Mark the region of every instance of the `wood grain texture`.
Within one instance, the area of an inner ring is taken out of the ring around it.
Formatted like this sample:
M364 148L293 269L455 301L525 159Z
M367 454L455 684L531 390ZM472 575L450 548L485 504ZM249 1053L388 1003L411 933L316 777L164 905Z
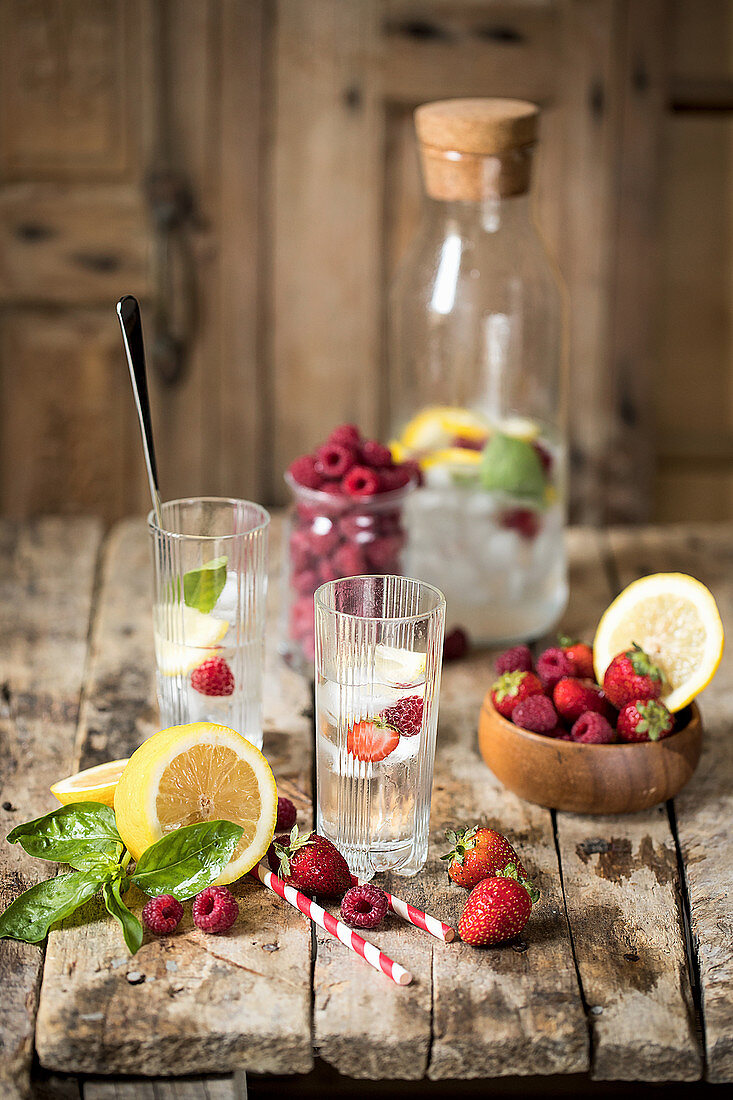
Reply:
M84 1082L82 1088L83 1100L247 1100L246 1080L243 1073L237 1075L159 1079L155 1080L141 1079L116 1080L91 1079Z
M0 833L3 837L15 825L52 809L55 804L48 785L69 772L85 663L101 525L94 520L60 521L49 519L23 525L0 519L0 764ZM11 1100L28 1094L37 998L43 962L43 948L3 939L0 943L0 981L3 991L3 1016L0 1031L0 1085ZM0 909L4 909L19 893L52 873L53 867L27 856L19 847L1 843L0 848Z
M438 857L446 849L444 829L478 821L506 833L516 846L543 895L519 944L479 950L457 942L433 951L433 1040L428 1075L434 1079L584 1072L589 1065L588 1035L580 998L563 903L550 812L517 799L498 783L478 755L476 731L481 700L494 675L488 654L480 654L444 669L431 820L431 849L425 885L434 913L456 928L467 893L450 882Z
M73 1072L163 1075L217 1072L239 1068L282 1073L306 1072L312 1065L310 1014L310 928L306 919L249 880L233 887L240 903L240 919L230 932L214 939L193 928L189 909L176 936L162 939L149 936L134 960L126 952L117 927L98 906L85 923L71 921L49 938L36 1039L39 1058L46 1067ZM116 528L107 548L90 660L88 693L80 724L79 760L84 767L103 758L128 755L155 726L152 692L152 643L148 533L142 521L131 521ZM305 681L284 679L280 698L291 696L290 721L280 713L269 725L265 751L283 788L300 804L307 822L310 764L307 720L302 716L310 697ZM272 539L277 562L279 529L276 523ZM131 904L138 912L144 900L139 893ZM271 631L266 647L272 651L276 639Z
M579 973L593 1035L592 1075L597 1079L694 1080L701 1075L701 1060L695 1029L683 931L675 846L665 806L631 815L616 815L608 818L558 813L556 819L557 840L561 858L565 899ZM591 530L571 536L571 602L563 623L565 633L592 640L597 620L613 594L608 549Z
M715 1082L733 1082L733 896L730 889L733 846L729 824L733 816L733 747L730 734L730 705L733 676L733 653L729 646L714 681L699 699L705 730L702 759L696 775L675 800L676 825L689 900L690 924L703 1018L708 1080ZM611 545L621 585L652 571L683 571L691 574L709 586L717 600L726 631L730 632L733 620L733 529L729 524L613 532Z

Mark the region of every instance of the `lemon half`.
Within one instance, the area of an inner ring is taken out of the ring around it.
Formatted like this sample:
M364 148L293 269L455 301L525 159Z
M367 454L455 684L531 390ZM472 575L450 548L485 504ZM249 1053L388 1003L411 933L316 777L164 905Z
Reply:
M599 623L594 642L594 668L599 684L613 657L637 643L661 669L665 678L665 692L661 698L673 713L687 705L710 683L720 663L724 642L723 627L714 597L702 583L689 575L678 573L660 573L641 578L625 588L606 610Z
M87 769L57 782L49 789L59 802L64 805L80 801L98 802L113 807L115 791L121 774L128 762L128 758L104 763Z
M265 854L273 836L277 814L277 789L271 769L261 752L241 735L226 726L203 722L173 727L152 735L131 757L120 779L114 799L114 805L119 833L134 859L165 834L179 827L208 820L228 820L242 826L244 831L230 861L216 881L217 885L233 882L255 866Z
M402 433L401 442L408 452L436 450L450 446L454 438L458 436L479 441L485 440L489 431L487 423L482 417L468 409L460 407L440 406L432 406L425 409L409 422Z

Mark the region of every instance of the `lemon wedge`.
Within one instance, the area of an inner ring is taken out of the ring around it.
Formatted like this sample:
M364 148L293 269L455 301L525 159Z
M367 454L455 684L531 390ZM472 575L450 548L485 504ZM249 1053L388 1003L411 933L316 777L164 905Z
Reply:
M724 632L717 606L711 593L702 583L689 575L677 573L660 573L641 578L625 588L607 609L601 619L594 639L594 668L599 683L614 656L637 643L661 669L665 678L665 692L661 698L673 713L687 705L710 683L720 663L724 644Z
M228 625L226 621L201 612L194 608L183 606L170 608L170 623L164 605L156 608L155 625L155 647L157 667L162 674L168 676L184 675L191 671L208 658L215 655L220 651L217 643L221 641L227 633ZM176 641L170 639L173 632L176 636Z
M242 826L244 831L229 863L214 884L221 885L235 881L257 864L266 853L274 832L277 814L277 788L271 769L261 752L240 734L225 726L204 722L172 727L151 736L130 758L117 786L114 802L118 831L135 860L148 847L165 834L182 826L208 820L227 820Z
M128 762L127 758L104 763L81 771L56 783L50 788L51 792L62 805L83 801L102 803L113 807L115 791L121 774Z
M408 452L435 450L449 447L455 437L460 436L471 440L482 441L486 439L489 433L488 425L484 419L472 411L461 407L439 406L432 406L425 409L409 422L402 433L401 442Z

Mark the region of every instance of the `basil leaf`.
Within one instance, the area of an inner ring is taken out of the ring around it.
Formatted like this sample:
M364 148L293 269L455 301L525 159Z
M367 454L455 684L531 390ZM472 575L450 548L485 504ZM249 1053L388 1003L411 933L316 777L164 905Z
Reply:
M45 938L51 926L72 913L97 892L103 881L95 871L83 872L77 871L38 883L15 899L0 917L0 936L28 942L39 942Z
M183 579L184 601L186 605L206 614L212 611L226 583L228 556L222 556L211 561L198 568L185 573Z
M243 832L241 827L227 821L209 821L182 827L166 835L149 847L138 860L130 881L149 895L169 894L182 901L203 890L215 880L229 861Z
M80 870L91 869L98 864L99 859L106 857L116 863L120 855L122 842L116 827L114 811L111 807L95 802L79 802L63 806L42 817L16 826L8 835L7 839L11 844L19 843L31 856L56 862L68 863Z
M483 451L481 467L481 481L484 489L491 491L501 491L517 497L539 502L543 501L546 483L540 459L530 443L496 431Z
M120 924L125 942L130 952L134 955L142 945L143 933L141 922L129 909L122 899L122 882L118 877L103 884L102 893L105 906L107 910Z

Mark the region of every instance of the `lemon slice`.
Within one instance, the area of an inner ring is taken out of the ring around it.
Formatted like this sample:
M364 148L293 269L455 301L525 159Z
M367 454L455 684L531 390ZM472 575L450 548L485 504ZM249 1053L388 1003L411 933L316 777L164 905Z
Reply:
M671 711L676 712L688 704L709 684L717 669L723 652L724 638L722 622L713 596L703 584L691 576L678 573L660 573L638 579L623 590L602 616L594 641L594 667L599 684L612 658L637 643L662 670L668 688L662 699Z
M152 735L131 757L120 779L114 799L114 805L119 833L134 859L164 834L183 826L207 820L228 820L242 826L244 831L229 863L216 881L217 885L233 882L255 866L265 854L273 836L277 814L277 787L271 770L261 751L229 727L203 722L173 727Z
M434 451L419 463L424 470L439 466L450 466L464 468L475 468L481 465L482 453L471 449L455 447L451 447Z
M503 419L499 425L500 430L504 433L520 440L531 443L540 437L540 429L538 423L530 419L519 416L512 416Z
M488 435L488 427L486 421L478 415L465 408L445 406L433 406L425 409L410 421L404 429L401 439L402 444L409 452L432 450L448 447L457 435L473 440L485 440Z
M381 682L387 685L405 687L418 684L425 677L426 663L426 654L405 649L378 644L375 648L374 665L375 677Z
M217 644L224 638L228 629L227 621L201 612L196 609L183 605L179 608L172 608L168 624L164 606L157 609L155 629L155 648L158 671L167 676L185 675L211 656L215 656L220 650ZM172 641L168 635L173 632L180 633L180 640Z
M101 803L113 807L115 790L123 770L128 762L127 758L104 763L80 772L57 782L50 788L51 792L62 805L80 801L88 801Z

